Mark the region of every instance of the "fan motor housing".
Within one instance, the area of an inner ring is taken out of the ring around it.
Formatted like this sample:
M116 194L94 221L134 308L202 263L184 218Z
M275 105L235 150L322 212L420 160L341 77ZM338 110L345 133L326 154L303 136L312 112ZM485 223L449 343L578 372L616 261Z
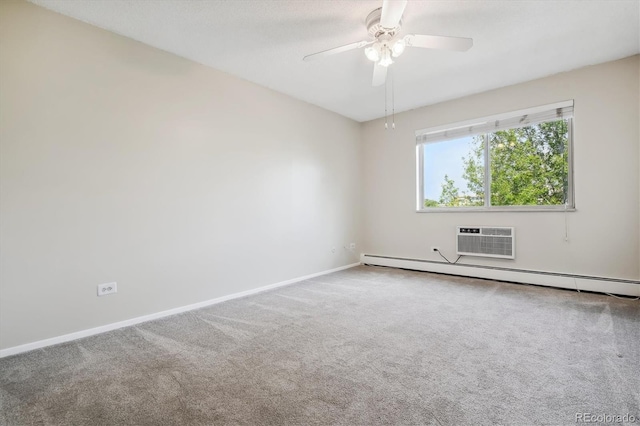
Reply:
M365 20L366 25L369 35L377 39L380 35L385 34L389 35L391 37L397 33L400 29L402 24L402 20L401 18L398 24L395 28L385 28L380 25L380 23L382 8L377 8L368 15Z

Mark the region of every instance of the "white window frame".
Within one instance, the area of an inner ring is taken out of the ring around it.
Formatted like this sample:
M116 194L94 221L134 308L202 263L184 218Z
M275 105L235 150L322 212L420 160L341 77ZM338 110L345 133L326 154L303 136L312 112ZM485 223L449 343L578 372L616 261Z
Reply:
M494 212L518 212L575 211L573 153L573 100L561 102L470 120L433 127L416 131L416 211L420 213L469 212L489 211ZM568 119L567 147L568 177L567 199L564 205L491 206L491 181L489 147L486 137L489 133L553 120L555 114L558 119ZM484 206L464 207L424 207L424 146L429 143L435 143L480 134L484 134L485 185ZM532 120L528 121L529 116Z

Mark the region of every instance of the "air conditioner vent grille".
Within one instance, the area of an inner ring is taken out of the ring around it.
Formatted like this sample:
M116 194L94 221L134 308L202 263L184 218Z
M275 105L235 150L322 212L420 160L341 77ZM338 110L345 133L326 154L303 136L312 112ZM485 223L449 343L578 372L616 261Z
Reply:
M507 236L511 236L512 234L512 229L510 228L486 228L482 227L481 230L482 235L488 235Z

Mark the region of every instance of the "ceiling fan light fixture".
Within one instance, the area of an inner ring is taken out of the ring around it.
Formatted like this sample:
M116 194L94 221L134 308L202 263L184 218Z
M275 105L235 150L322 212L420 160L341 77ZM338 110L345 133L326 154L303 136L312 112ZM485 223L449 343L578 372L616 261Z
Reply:
M391 57L391 51L388 47L383 50L380 61L377 63L382 66L387 67L393 63L393 61Z
M393 57L397 57L401 55L404 51L406 47L406 43L404 39L400 39L393 44L392 49L392 55Z
M367 47L364 51L366 56L370 61L377 62L381 59L380 51L378 46L376 45L375 45Z

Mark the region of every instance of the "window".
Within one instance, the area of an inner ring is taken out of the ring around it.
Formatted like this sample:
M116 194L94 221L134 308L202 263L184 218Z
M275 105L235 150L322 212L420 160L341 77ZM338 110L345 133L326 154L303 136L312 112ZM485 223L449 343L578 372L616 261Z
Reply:
M559 103L420 131L416 132L418 177L418 211L513 210L561 210L574 208L571 158L573 101Z

